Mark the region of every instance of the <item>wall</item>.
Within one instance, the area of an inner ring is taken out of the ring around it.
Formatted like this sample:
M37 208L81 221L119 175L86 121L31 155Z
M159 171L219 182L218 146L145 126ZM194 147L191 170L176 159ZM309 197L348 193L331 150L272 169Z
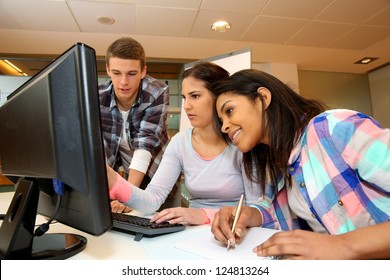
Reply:
M298 70L296 64L268 63L262 64L252 64L252 68L264 71L273 75L288 85L294 90L304 97L316 99L323 101L331 108L345 108L359 111L372 116L369 82L367 74L357 74L311 71Z
M308 98L318 99L324 102L331 108L344 108L359 111L368 115L373 116L371 102L369 82L367 74L360 74L338 73L330 72L308 71L300 70L298 73L300 90L300 94L305 97Z
M390 128L390 111L389 113L390 105L390 66L388 66L383 68L369 74L369 80L373 113L373 117L380 122L381 125L385 127Z
M298 93L300 93L300 90L298 76L298 71L297 66L296 64L278 63L262 63L260 64L252 64L252 69L255 69L266 72L276 77L280 80L286 84L291 88Z

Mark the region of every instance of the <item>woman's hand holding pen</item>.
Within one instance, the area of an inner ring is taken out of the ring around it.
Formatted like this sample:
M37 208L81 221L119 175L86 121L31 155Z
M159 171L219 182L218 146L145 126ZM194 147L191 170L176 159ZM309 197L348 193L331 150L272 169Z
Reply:
M230 246L234 246L241 238L245 234L246 228L251 227L260 226L262 223L262 218L260 213L257 209L247 206L242 206L241 213L235 227L234 234L232 232L232 227L236 213L237 207L233 207L229 206L223 208L215 215L211 230L214 235L215 239L225 244L230 240Z

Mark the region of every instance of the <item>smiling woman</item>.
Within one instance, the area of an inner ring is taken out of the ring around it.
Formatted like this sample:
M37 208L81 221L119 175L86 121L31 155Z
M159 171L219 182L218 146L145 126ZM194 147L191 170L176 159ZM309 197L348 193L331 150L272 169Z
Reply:
M214 90L218 115L222 123L222 131L227 134L244 154L243 161L247 175L254 182L259 184L264 195L258 202L242 209L245 218L237 222L237 232L244 234L247 227L259 226L285 230L274 235L253 250L260 256L282 256L286 259L388 259L390 255L390 237L388 233L390 229L390 174L387 169L390 164L390 129L382 127L376 120L360 112L344 109L328 110L324 104L316 100L303 97L272 75L258 70L246 69L235 73L217 84ZM216 239L222 242L235 242L235 237L230 230L229 222L234 214L234 207L225 207L216 214L212 229Z

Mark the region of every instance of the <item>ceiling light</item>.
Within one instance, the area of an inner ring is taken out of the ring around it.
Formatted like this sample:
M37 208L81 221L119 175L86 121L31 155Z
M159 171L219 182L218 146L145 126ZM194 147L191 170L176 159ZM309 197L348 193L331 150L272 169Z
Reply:
M101 16L97 18L97 21L102 24L107 25L113 25L111 24L115 23L115 19L111 17Z
M373 61L378 59L378 57L365 57L355 62L355 64L367 64L373 62Z
M228 22L224 21L217 21L212 24L211 29L217 32L225 32L229 30L230 30L231 26Z
M28 76L27 74L22 71L22 70L12 63L6 59L2 60L9 65L11 67L22 75L24 76Z

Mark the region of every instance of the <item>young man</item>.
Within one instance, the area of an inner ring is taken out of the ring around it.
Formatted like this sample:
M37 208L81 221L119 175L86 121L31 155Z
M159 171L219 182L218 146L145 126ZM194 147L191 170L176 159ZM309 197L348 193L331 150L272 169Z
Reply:
M125 37L115 41L108 47L106 55L106 70L111 80L99 86L100 104L103 134L107 163L117 171L122 167L129 182L138 187L145 188L154 174L159 164L168 141L167 124L167 111L169 103L169 90L167 85L147 75L147 69L144 49L140 43L133 39ZM175 188L167 199L165 207L171 207L180 206L180 199L173 200L179 188ZM112 207L113 212L120 212L124 211L124 207L113 202Z

